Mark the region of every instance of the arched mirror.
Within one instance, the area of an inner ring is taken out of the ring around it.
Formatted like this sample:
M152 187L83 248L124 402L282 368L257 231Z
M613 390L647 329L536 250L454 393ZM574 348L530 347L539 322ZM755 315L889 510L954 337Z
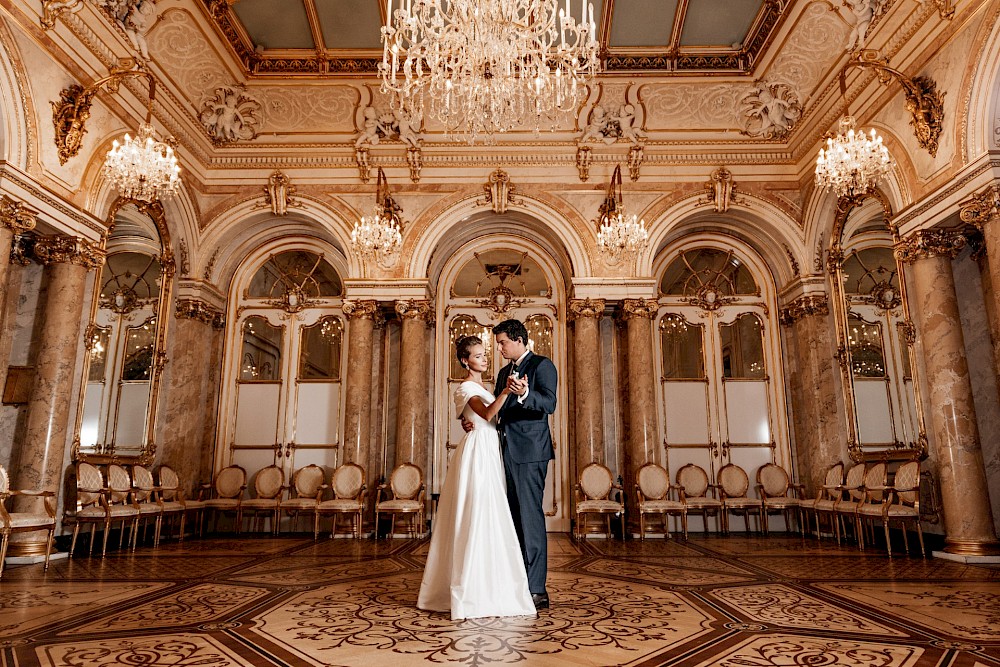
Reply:
M171 299L170 293L174 267L161 205L120 200L112 207L106 244L107 260L97 277L91 321L86 334L87 361L75 449L76 459L101 462L107 460L150 462L156 447L152 439L160 377L165 361L164 340Z
M831 242L828 268L832 279L833 308L838 334L838 358L842 375L849 436L849 450L854 461L908 459L926 454L926 436L919 407L920 398L912 367L913 328L906 303L903 266L894 256L893 247L898 238L890 222L891 210L883 194L876 192L868 196L840 199Z

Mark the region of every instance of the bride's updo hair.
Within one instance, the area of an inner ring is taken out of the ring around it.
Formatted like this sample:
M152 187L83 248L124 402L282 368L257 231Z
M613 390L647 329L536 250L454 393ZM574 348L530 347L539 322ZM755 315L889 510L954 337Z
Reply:
M473 335L469 335L461 338L456 341L456 355L458 360L462 363L463 367L467 367L466 363L471 353L472 347L479 345L483 345L483 342L479 336Z

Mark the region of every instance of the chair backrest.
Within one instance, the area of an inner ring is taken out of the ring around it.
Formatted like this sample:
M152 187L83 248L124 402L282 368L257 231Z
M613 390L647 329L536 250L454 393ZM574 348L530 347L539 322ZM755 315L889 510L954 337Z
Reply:
M241 495L246 483L246 471L240 466L233 465L222 469L216 476L214 484L214 488L217 496L221 498L235 498Z
M705 470L695 464L690 463L683 466L678 470L676 479L677 483L683 490L685 496L693 498L705 496L709 486L709 478Z
M297 497L302 497L315 498L319 492L325 480L325 474L322 468L315 464L310 464L299 469L294 473L293 480L293 486Z
M610 493L613 483L613 478L609 469L602 465L597 463L591 463L584 468L580 475L580 488L588 499L606 499Z
M365 475L364 470L361 466L353 463L345 463L338 467L334 472L331 479L331 484L333 488L334 497L338 499L356 499L359 495L364 484Z
M77 499L81 506L86 506L94 503L98 501L102 495L101 491L104 486L104 478L103 474L99 468L91 464L84 462L77 462Z
M110 491L110 501L113 503L125 502L132 488L131 478L127 470L122 466L115 464L109 464L107 467L107 473L108 487Z
M756 474L757 481L760 485L765 497L780 497L785 496L788 490L790 481L787 472L781 467L771 462L760 467Z
M858 463L848 470L845 479L844 486L852 498L860 500L863 494L859 490L863 483L866 469L865 463Z
M829 488L821 489L818 495L821 499L823 497L840 498L840 489L833 489L833 487L841 486L844 482L843 472L844 466L842 462L837 462L827 470L824 482L824 486Z
M275 499L281 492L284 485L284 471L278 466L272 465L264 468L257 472L254 482L255 497L263 499Z
M884 487L886 483L886 466L885 462L878 462L869 467L864 476L864 485L866 489L873 489L877 487ZM880 490L878 491L871 491L870 495L871 499L880 501L884 499L884 492Z
M718 483L725 495L732 498L741 498L746 496L749 488L749 479L747 474L740 466L730 463L720 469L718 475Z
M653 500L659 500L664 498L669 491L669 477L667 471L662 467L654 463L647 463L641 467L637 473L637 483L642 494L646 499Z
M410 463L402 463L391 472L389 484L395 498L400 499L415 499L419 494L422 484L422 472L420 468L414 464Z
M175 499L179 492L179 478L176 472L170 467L166 465L160 465L158 473L161 491L161 498L165 501L171 501Z
M149 500L155 486L152 474L146 467L139 465L132 465L132 477L135 490L135 497L138 502L145 502Z
M898 469L895 474L893 486L900 500L905 503L912 504L916 502L919 496L919 461L914 460L903 464Z
M0 464L0 493L8 493L10 489L9 477L7 472L4 467Z

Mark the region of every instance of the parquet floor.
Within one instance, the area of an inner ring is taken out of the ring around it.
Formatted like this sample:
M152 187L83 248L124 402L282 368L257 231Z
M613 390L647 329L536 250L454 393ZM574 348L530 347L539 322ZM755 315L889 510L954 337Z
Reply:
M555 533L550 536L549 590L553 605L536 619L484 619L459 622L414 608L428 543L339 539L228 537L173 542L127 554L54 561L46 574L39 565L8 569L0 582L0 665L51 666L229 667L238 665L365 666L613 665L762 667L843 665L853 667L1000 667L1000 568L966 566L943 560L895 557L795 536L700 538L638 542L577 541Z

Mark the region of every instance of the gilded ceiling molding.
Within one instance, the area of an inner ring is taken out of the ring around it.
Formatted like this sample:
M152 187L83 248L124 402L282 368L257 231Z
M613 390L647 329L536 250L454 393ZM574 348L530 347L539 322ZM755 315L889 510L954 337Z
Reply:
M207 325L211 325L215 329L223 329L225 322L225 317L223 313L206 302L199 299L189 298L184 299L178 299L175 309L175 315L177 319L189 319L201 322Z
M16 234L25 232L34 229L37 221L37 212L31 209L22 203L14 200L6 195L0 196L0 226L4 227L11 230Z
M962 222L974 225L981 229L984 224L1000 216L1000 185L993 184L959 204L959 215Z
M83 6L83 0L42 0L42 6L43 14L40 20L41 27L45 30L53 29L58 18L65 12L75 12Z
M380 310L378 301L374 300L345 300L342 305L342 311L348 320L361 319L371 320L376 322L383 319Z
M432 302L428 300L400 300L396 301L394 307L396 312L401 319L410 319L422 321L430 325L434 320L434 311Z
M829 303L829 296L825 293L804 295L794 300L780 310L779 315L779 321L784 326L790 326L799 320L817 315L825 316L830 314Z
M658 308L658 302L654 299L623 299L619 310L617 311L616 316L620 321L626 321L636 319L643 319L652 320L656 315Z
M573 299L568 302L568 317L569 321L574 321L580 319L596 319L602 317L606 304L606 299L597 299L586 298L584 299Z
M954 259L963 250L967 243L967 237L959 230L929 229L927 230L919 230L896 243L894 247L894 252L897 259L905 263L912 263L919 260L940 257Z
M78 265L90 270L99 268L104 264L106 253L102 248L82 238L63 235L52 235L50 236L39 236L35 242L33 252L36 259L44 265L67 263Z

